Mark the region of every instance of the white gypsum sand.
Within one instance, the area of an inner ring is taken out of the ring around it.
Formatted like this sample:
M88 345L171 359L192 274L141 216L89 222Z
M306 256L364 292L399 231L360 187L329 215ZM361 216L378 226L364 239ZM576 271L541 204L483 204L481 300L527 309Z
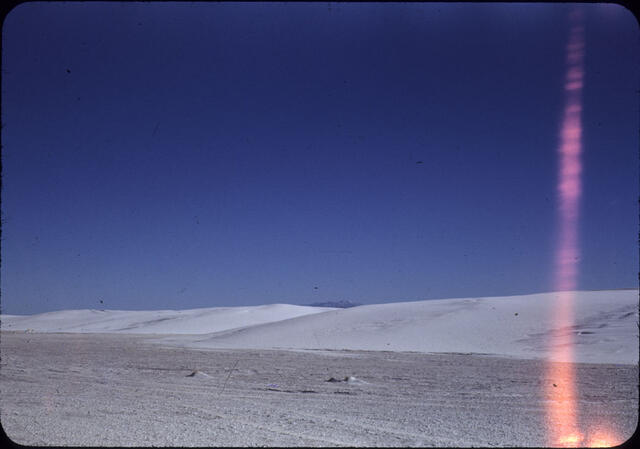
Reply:
M547 422L544 386L555 382L561 390L566 385L549 374L544 361L459 354L432 354L374 351L326 351L226 350L165 347L151 343L153 336L112 334L53 334L10 332L1 334L0 411L3 428L12 440L24 445L121 446L270 446L274 447L307 446L473 446L546 447L546 429L557 424ZM621 440L629 438L638 423L637 367L632 365L575 364L581 427L589 429L602 429Z
M248 326L287 319L334 309L284 304L270 304L268 305L241 307L217 307L181 310L153 310L149 311L84 309L80 310L64 310L31 315L1 315L1 330L29 330L35 332L69 332L90 333L201 334Z
M250 307L209 308L180 311L117 311L77 310L54 312L30 316L2 316L2 330L30 330L38 332L84 332L166 334L159 342L186 347L213 348L372 350L397 351L474 353L514 357L597 363L638 363L638 290L620 290L575 292L574 321L556 329L553 317L558 293L550 293L503 297L448 299L379 304L343 309L321 308L280 304ZM561 360L553 349L552 333L557 330L574 334L575 349L572 360Z
M546 429L558 423L547 423L544 389L551 382L564 389L563 379L553 379L544 360L552 343L554 293L510 297L452 299L383 304L337 309L283 305L213 308L178 311L61 311L29 316L2 316L0 324L0 415L5 432L17 443L30 445L139 446L546 446ZM586 429L602 429L622 441L632 435L637 423L638 290L577 292L575 296L575 321L562 329L575 335L579 423Z

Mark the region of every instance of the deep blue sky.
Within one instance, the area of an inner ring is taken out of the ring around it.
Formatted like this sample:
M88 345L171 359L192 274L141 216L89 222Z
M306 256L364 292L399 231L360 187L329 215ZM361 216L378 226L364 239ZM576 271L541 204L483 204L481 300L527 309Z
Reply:
M559 130L564 103L565 49L569 30L568 5L455 4L243 4L97 3L22 3L6 17L2 33L2 312L23 314L73 308L145 309L295 303L345 299L365 303L452 297L522 294L549 291L553 282ZM617 5L587 5L584 104L584 190L581 204L579 289L636 288L638 271L638 146L639 32L634 15Z

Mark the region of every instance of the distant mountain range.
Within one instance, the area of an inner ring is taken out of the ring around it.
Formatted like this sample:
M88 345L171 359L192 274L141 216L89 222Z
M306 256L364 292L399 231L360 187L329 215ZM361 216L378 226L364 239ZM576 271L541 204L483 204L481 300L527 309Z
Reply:
M349 308L358 306L363 304L358 303L354 303L350 301L346 300L342 300L338 301L333 301L317 302L307 305L315 307L323 307L344 308Z

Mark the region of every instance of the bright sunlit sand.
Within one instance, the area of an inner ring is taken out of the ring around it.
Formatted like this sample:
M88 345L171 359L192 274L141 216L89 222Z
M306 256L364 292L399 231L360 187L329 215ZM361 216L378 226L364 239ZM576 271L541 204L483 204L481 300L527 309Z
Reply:
M0 373L2 424L11 439L21 444L179 446L548 446L548 427L558 431L554 446L608 446L628 439L637 424L638 289L605 291L574 292L576 319L556 329L550 316L558 293L486 298L466 298L380 304L338 309L279 304L260 306L148 311L70 310L26 316L2 315L0 346L3 364ZM548 360L557 354L551 334L570 333L574 336L576 363ZM559 403L557 414L546 416L549 403ZM571 383L562 374L571 366ZM544 397L549 388L557 395Z
M575 362L632 364L638 363L638 290L575 291L575 315L573 320L560 326L552 317L560 292L506 297L445 299L368 305L345 309L321 308L280 304L246 307L207 308L179 311L142 311L76 310L52 312L30 316L2 316L2 329L18 331L151 334L169 334L158 338L157 342L195 348L310 349L401 351L468 353ZM558 332L573 335L575 346L572 361L562 357L563 351L555 351L553 338Z

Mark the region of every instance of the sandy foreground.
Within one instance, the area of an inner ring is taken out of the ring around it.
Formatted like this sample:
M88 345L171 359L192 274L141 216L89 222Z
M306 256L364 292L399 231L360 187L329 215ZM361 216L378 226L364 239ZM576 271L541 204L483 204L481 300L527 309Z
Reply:
M199 349L160 346L156 335L31 333L3 331L0 335L0 416L5 433L14 441L24 445L99 446L546 446L545 429L558 423L546 423L543 387L551 382L563 387L562 380L549 378L543 361L465 354L429 354L410 352L360 351L293 351L258 349ZM586 432L604 431L624 441L634 433L638 420L638 369L636 365L578 363L576 367L579 398L579 423ZM332 376L340 382L327 382Z

